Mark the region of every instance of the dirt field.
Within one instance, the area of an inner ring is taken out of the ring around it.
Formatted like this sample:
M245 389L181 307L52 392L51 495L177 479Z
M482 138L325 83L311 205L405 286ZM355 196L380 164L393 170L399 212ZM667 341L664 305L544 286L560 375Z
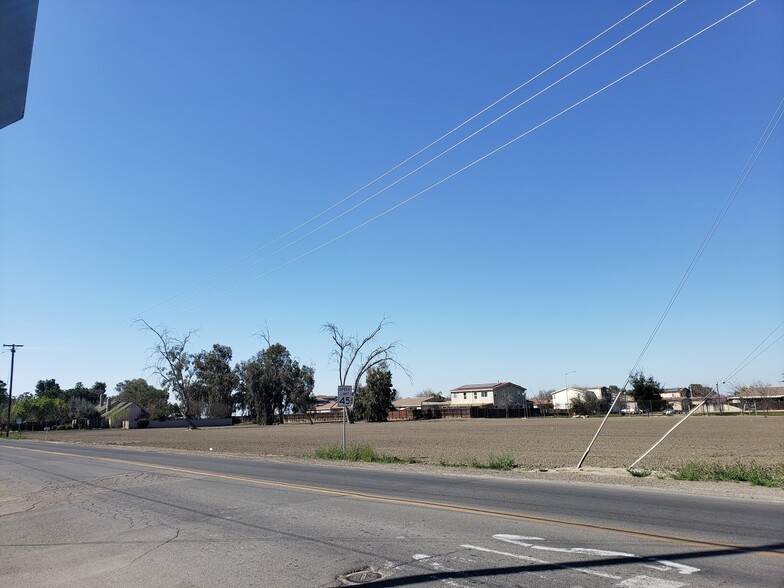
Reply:
M537 419L524 420L442 420L377 423L357 423L346 427L349 444L371 444L378 452L402 458L413 458L424 463L484 461L493 456L511 455L521 468L544 468L575 467L600 423L599 419ZM55 441L208 451L259 456L313 457L317 448L340 443L342 439L342 424L325 423L313 425L304 424L264 427L252 425L206 428L197 430L173 429L54 431L47 433L48 440ZM678 428L637 467L664 470L695 459L728 463L753 461L761 465L777 465L784 461L784 417L693 417ZM626 467L643 453L676 422L676 417L641 416L609 419L586 461L584 466L610 468ZM26 438L43 439L44 433L25 433Z

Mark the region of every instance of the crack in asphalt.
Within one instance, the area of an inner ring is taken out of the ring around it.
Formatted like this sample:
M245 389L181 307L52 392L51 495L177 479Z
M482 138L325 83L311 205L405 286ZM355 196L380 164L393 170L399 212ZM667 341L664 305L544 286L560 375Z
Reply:
M144 553L140 555L133 560L129 563L121 568L119 569L124 569L128 568L154 551L159 549L178 538L180 534L180 529L175 527L175 532L174 536L151 548Z

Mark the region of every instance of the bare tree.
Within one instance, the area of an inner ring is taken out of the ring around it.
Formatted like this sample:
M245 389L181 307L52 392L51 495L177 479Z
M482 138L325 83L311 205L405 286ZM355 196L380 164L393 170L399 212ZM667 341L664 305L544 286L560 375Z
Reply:
M151 371L159 377L164 388L173 392L180 406L181 412L190 429L196 428L193 424L194 381L196 376L196 371L192 357L186 350L194 331L190 331L182 337L178 337L166 328L155 328L140 317L136 322L141 325L141 328L154 334L158 340L152 348L149 359Z
M387 344L378 344L377 338L383 328L392 323L385 317L368 335L361 340L353 335L347 335L333 323L323 325L322 330L329 334L335 344L335 348L330 355L330 359L337 364L341 386L345 385L353 379L353 385L355 392L359 390L362 379L369 370L382 364L393 365L401 369L411 381L412 376L408 368L397 360L396 352L401 343L397 340Z
M776 396L777 394L776 390L767 383L757 380L752 383L751 386L746 387L746 392L747 396L753 398L760 408L764 409L766 417L769 413L770 407L772 403L772 397Z

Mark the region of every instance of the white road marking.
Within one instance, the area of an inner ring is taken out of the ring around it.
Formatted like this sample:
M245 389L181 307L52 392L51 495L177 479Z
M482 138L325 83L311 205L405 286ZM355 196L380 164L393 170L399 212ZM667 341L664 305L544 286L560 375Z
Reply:
M552 563L547 561L511 553L499 551L471 545L461 545L461 547L509 557L533 563L545 564L564 569L568 569L591 575L614 580L622 580L622 577L586 569L565 564Z
M493 536L494 538L506 541L506 540L513 541L544 541L545 539L540 537L530 536L525 536L505 534L498 534Z
M681 588L687 585L683 583L669 580L659 579L641 575L625 580L617 585L618 587L625 588Z
M669 561L665 560L658 560L657 558L656 562L677 570L679 574L684 574L686 575L702 571L698 568L692 567L687 565Z
M606 556L611 556L637 558L637 555L629 553L587 548L562 548L537 545L521 541L522 539L535 540L545 540L540 538L528 537L524 537L513 535L506 535L500 534L492 536L494 538L509 543L534 549L564 553L579 553Z
M427 559L428 559L432 556L425 554L414 554L413 557L413 559L419 561Z
M687 575L701 571L701 569L690 566L666 560L661 560L653 558L645 558L636 554L597 549L576 547L574 548L565 548L553 547L528 543L523 540L539 540L544 541L545 539L515 535L501 534L495 534L492 538L512 544L539 550L563 553L578 554L586 554L610 557L624 557L651 561L660 564L665 567L647 565L645 566L660 571L667 571L676 570L679 574L683 574Z

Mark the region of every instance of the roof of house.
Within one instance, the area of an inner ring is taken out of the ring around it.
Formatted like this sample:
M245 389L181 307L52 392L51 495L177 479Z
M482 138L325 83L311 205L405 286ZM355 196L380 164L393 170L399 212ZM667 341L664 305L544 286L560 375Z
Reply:
M410 397L402 398L394 400L392 404L398 409L407 408L416 408L420 407L424 404L431 404L434 400L434 396L428 396L426 397Z
M137 408L145 414L148 414L144 408L132 402L120 402L103 405L99 405L95 407L99 415L103 417L110 413L117 413L127 409Z
M525 388L516 384L506 381L508 382L500 382L480 384L474 384L464 385L451 390L450 392L465 392L484 391L488 391L509 386L517 387L523 391L527 390Z

